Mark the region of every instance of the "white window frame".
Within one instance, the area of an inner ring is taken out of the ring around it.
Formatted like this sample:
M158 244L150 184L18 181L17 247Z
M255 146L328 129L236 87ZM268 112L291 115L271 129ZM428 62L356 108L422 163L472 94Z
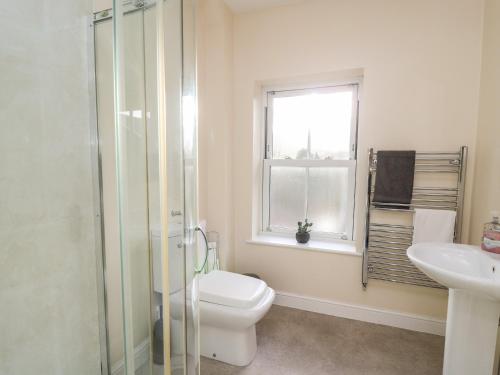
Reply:
M311 239L353 241L354 233L355 194L356 186L358 120L359 110L359 80L341 83L317 86L300 86L284 88L264 88L264 112L265 130L262 188L262 205L261 232L266 235L291 236L297 231L290 228L274 228L270 226L270 175L272 166L291 167L348 167L348 179L349 199L347 203L348 211L352 216L349 221L345 233L336 233L311 231ZM272 97L296 96L297 94L322 93L344 91L346 86L351 87L353 94L350 148L349 160L331 159L316 160L292 159L271 159L273 143L272 104Z

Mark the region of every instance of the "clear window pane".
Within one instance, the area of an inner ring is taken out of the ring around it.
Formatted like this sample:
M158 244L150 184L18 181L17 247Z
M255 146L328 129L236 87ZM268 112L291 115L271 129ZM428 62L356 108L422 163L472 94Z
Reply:
M291 158L296 159L323 159L328 158L345 160L350 158L353 89L346 85L345 90L327 91L304 91L304 93L291 96L274 96L272 104L272 121L273 153L272 158L277 159Z
M320 168L309 168L308 205L308 219L314 223L313 230L316 231L347 234L350 238L350 233L347 233L348 228L348 224L352 219L352 211L349 212L349 195L354 193L349 191L349 169L346 167L322 167Z
M296 227L298 221L302 221L305 216L306 180L306 169L298 167L271 167L270 178L270 197L269 201L270 217L269 223L271 228L275 229L284 228L292 229Z
M272 159L283 159L287 158L296 159L308 159L308 124L309 120L306 108L308 101L305 96L290 96L288 97L277 97L273 99L272 119L273 147Z
M350 156L351 132L352 110L352 99L353 92L350 90L323 94L314 95L311 97L312 107L311 120L309 124L311 139L311 155L313 159L324 159L326 158L348 160Z

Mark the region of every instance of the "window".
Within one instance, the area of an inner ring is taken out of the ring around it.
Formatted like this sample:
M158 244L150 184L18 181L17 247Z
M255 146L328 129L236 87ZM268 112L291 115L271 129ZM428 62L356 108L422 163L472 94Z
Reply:
M293 234L296 230L297 222L307 218L314 223L312 236L318 238L322 237L335 239L352 240L353 233L358 101L358 83L335 86L276 91L266 91L266 130L263 181L262 224L264 232L283 233Z

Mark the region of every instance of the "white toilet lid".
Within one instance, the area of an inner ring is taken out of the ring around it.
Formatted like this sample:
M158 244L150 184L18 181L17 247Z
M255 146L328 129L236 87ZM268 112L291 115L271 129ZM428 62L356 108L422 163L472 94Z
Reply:
M266 290L267 285L264 281L251 277L229 272L215 270L207 274L202 276L199 283L200 299L202 301L227 306L241 308L250 308L254 306L260 301Z

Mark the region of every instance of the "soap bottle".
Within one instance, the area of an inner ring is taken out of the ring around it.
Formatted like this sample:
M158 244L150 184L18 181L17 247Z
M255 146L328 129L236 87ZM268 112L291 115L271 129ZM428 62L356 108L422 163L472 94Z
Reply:
M481 247L483 250L494 253L500 254L500 227L499 212L495 211L491 213L493 217L492 222L484 224L484 228L482 242Z

